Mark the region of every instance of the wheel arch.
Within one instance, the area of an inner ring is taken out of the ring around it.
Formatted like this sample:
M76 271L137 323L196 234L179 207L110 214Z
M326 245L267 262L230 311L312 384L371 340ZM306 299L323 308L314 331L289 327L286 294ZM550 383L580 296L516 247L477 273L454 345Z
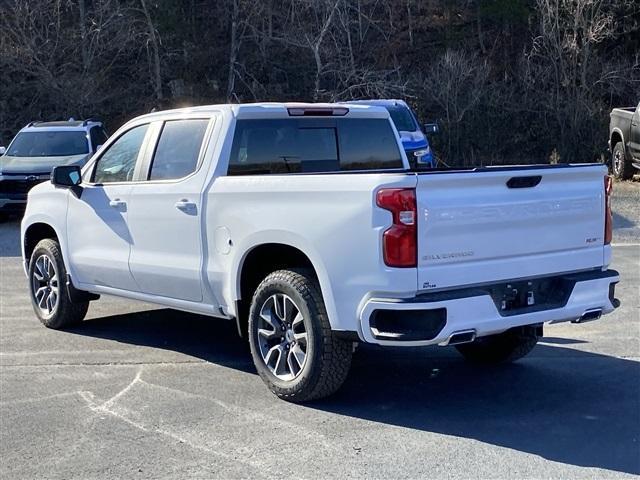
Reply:
M626 152L626 148L624 140L624 136L622 132L619 128L616 128L611 132L610 137L610 145L611 151L612 153L615 146L618 142L622 142L623 146Z
M235 270L236 274L232 281L232 297L235 303L235 316L239 333L245 337L250 303L254 292L261 281L271 272L282 269L299 268L305 268L311 270L318 281L330 321L334 312L327 276L320 262L298 245L287 242L277 241L270 241L253 245L244 252Z
M60 244L60 236L54 227L49 223L41 221L36 221L25 228L24 232L22 245L25 262L28 264L32 253L38 243L42 240L47 238L55 240Z

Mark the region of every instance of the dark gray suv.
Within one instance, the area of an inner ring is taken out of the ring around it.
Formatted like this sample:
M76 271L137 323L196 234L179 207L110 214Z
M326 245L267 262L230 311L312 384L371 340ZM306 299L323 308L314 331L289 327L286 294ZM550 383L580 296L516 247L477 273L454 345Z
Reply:
M83 165L108 138L102 122L94 120L78 121L71 119L67 121L33 122L26 126L18 133L0 158L0 215L23 210L27 200L27 193L35 184L48 180L54 167L60 165Z

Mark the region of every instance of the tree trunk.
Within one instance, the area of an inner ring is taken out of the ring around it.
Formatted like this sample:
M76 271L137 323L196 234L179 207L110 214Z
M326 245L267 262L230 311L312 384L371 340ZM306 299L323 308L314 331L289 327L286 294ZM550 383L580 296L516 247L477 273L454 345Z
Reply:
M478 2L478 6L476 14L477 24L477 32L479 45L482 53L484 56L486 53L486 48L484 44L484 35L482 27L481 14L480 2Z
M231 25L230 42L229 63L227 87L227 100L230 104L233 100L235 88L235 67L239 45L239 41L237 37L238 28L239 6L239 0L232 0L232 10Z
M89 67L87 44L86 19L86 9L85 0L79 0L79 24L81 44L81 57L82 61L83 71L88 71Z
M156 99L160 101L163 99L161 71L159 48L159 44L155 28L146 4L146 0L140 0L142 8L147 24L149 36L152 48L152 49L154 80L154 84Z

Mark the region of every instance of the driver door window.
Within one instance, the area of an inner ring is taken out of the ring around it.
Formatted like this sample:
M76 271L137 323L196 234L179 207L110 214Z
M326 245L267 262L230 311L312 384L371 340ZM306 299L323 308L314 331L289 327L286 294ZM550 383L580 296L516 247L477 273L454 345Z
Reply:
M128 182L133 180L136 164L149 125L142 125L131 129L118 138L98 160L94 170L92 181L99 184L118 182Z

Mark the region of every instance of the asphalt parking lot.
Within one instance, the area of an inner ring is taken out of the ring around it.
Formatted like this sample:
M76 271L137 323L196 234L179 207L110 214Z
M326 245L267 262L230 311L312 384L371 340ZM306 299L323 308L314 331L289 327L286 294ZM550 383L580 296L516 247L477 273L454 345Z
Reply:
M271 395L255 372L245 343L236 336L234 324L109 297L92 304L87 321L70 332L50 331L41 326L32 312L19 259L18 221L0 223L0 478L271 478L275 477L318 478L622 478L640 474L640 250L637 234L637 192L632 185L629 211L617 211L613 268L619 269L622 279L616 292L623 305L614 313L598 321L581 325L562 324L545 327L545 337L531 355L516 364L492 368L470 367L452 348L390 349L359 347L345 388L330 399L303 406L285 403Z

